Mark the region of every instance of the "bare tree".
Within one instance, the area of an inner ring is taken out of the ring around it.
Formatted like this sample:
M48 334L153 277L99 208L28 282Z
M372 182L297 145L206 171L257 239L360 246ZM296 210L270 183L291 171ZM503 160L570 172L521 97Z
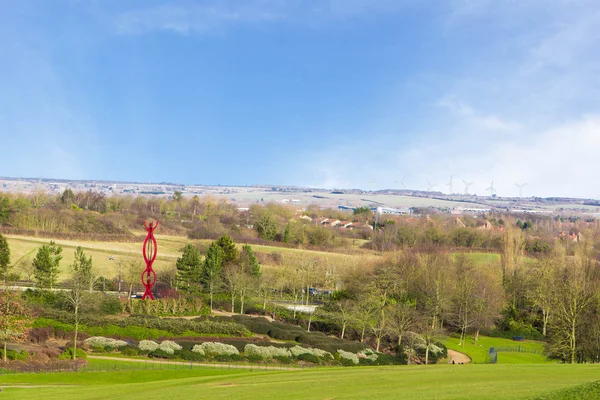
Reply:
M279 281L281 281L281 270L269 269L263 269L259 282L258 288L259 294L263 301L263 313L266 313L267 300L272 293L280 286Z
M425 354L425 365L428 365L429 361L429 353L431 347L438 338L442 335L442 331L440 329L429 324L426 324L421 331L421 333L425 341L425 347L426 345Z
M467 331L473 323L475 313L477 313L480 303L476 297L477 287L479 283L471 261L464 255L458 255L456 262L456 284L453 301L454 309L459 325L460 333L459 345L463 345Z
M9 341L14 342L23 342L26 338L29 330L32 324L32 320L29 315L29 311L21 302L18 297L17 293L9 291L7 287L0 293L0 340L3 344L3 360L7 362L7 344Z
M73 360L76 360L77 340L78 338L79 328L81 321L82 309L86 301L86 289L88 289L89 277L84 271L78 270L74 270L72 276L71 282L69 290L65 292L67 300L72 308L74 320L73 356Z
M511 226L511 224L507 224L503 235L502 242L501 263L503 284L506 292L509 296L512 306L517 308L519 301L523 299L523 290L524 278L522 273L523 265L524 247L525 243L523 235L521 231Z
M388 331L392 335L398 336L397 345L400 348L404 333L410 330L414 325L417 317L414 305L406 302L399 302L390 306Z
M422 265L422 273L420 277L420 283L421 287L419 291L422 298L423 307L429 315L432 329L441 329L443 326L443 321L450 308L451 300L451 280L449 274L449 267L453 264L447 254L441 254L436 252L428 254L422 256L423 260Z
M360 341L363 342L366 330L369 326L374 316L377 312L377 306L374 302L373 298L365 293L362 293L354 303L354 306L351 311L351 322L357 330L361 332L361 337Z
M564 246L557 244L553 251L552 255L543 258L537 261L533 270L534 278L533 280L534 284L530 295L533 303L542 313L542 334L547 337L547 328L550 317L553 310L555 294L554 294L556 275L561 267L566 261L566 254Z
M553 325L555 332L550 343L555 349L563 347L567 362L574 363L577 349L577 338L580 322L585 310L592 305L598 294L599 270L597 261L592 259L590 252L592 246L588 243L583 243L576 247L574 257L567 259L556 277L554 288L555 292L555 301L556 317Z
M341 324L341 336L342 340L344 337L347 325L353 321L353 310L356 306L355 302L349 299L344 299L335 303L335 311L334 318L337 322Z
M235 314L235 299L238 294L240 284L241 284L239 277L240 275L239 266L234 264L227 264L223 270L223 274L226 281L226 286L231 297L231 312Z

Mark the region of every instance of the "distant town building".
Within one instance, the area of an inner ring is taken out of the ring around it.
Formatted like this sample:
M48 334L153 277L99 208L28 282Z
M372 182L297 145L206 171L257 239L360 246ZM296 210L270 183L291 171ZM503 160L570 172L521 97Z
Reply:
M398 215L407 215L411 213L411 209L409 208L397 208L381 207L377 207L375 211L379 214Z
M456 207L458 208L454 208L451 212L451 214L457 215L466 214L484 214L489 212L492 210L489 208L474 208Z

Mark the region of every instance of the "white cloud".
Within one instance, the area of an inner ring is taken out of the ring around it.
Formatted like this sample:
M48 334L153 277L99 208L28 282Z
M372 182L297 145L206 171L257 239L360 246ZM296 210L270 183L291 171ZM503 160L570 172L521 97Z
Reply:
M475 110L469 105L465 103L447 96L445 96L436 103L440 107L448 110L465 121L471 128L486 131L515 133L520 129L520 125L502 119L494 115L485 115Z
M575 196L600 198L600 189L594 185L600 163L600 115L589 115L545 131L528 131L511 140L504 140L493 146L481 148L471 148L468 143L460 142L451 147L440 144L412 146L406 149L388 143L378 147L371 142L368 147L363 143L363 151L357 151L356 143L343 146L336 151L319 154L311 161L306 163L306 169L315 173L316 180L308 182L319 187L370 188L399 188L398 182L402 177L409 188L426 190L428 181L439 184L435 190L442 190L450 175L454 175L454 192L464 191L461 179L475 182L470 191L481 195L493 180L500 196L517 196L518 190L513 183L528 182L523 194L543 196ZM462 151L455 151L458 146Z

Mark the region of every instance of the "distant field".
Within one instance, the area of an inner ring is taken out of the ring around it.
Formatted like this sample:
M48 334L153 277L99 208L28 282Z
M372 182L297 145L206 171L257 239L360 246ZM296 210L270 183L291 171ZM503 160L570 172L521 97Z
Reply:
M597 365L568 365L549 364L545 365L459 365L325 368L317 368L298 371L253 372L238 370L215 370L211 369L183 370L60 373L46 374L28 374L0 376L3 397L13 399L38 399L42 398L68 400L93 399L168 399L172 400L205 398L210 399L435 399L531 399L560 390L568 389L599 380L599 370ZM10 386L30 386L27 388L18 388Z
M93 262L93 267L98 275L102 276L106 274L109 278L118 277L120 266L130 260L136 260L143 264L141 253L142 242L113 242L93 241L59 240L55 242L63 246L63 259L60 265L63 279L69 275L69 267L73 262L74 252L77 246L81 246L87 254L92 256ZM261 245L251 245L255 252L267 254L277 253L282 257L282 264L298 262L303 259L318 259L321 263L334 265L341 268L351 265L367 266L380 260L382 256L378 253L368 250L353 248L351 254ZM181 249L188 243L192 243L208 245L211 240L191 240L182 236L156 235L159 253L154 265L155 269L159 272L174 267L176 260L181 254ZM20 259L31 261L34 257L39 247L50 242L50 239L34 237L11 235L5 235L10 246L12 263L16 263ZM467 252L466 255L478 263L498 262L500 258L499 253ZM110 261L108 257L113 257L115 261ZM365 241L361 241L357 246Z
M87 255L91 255L93 260L93 267L98 275L102 276L106 274L109 278L118 277L120 264L132 259L143 263L141 252L142 248L142 242L134 243L64 240L56 240L57 244L63 246L63 258L60 264L61 274L63 278L69 275L69 267L73 262L74 252L77 246L81 246L85 251ZM358 263L365 264L378 259L377 255L368 251L361 252L357 255L351 255L311 250L271 246L251 245L255 252L270 253L277 253L281 254L283 261L299 260L305 258L318 259L322 262L343 265ZM154 264L155 270L159 272L174 267L176 260L181 254L181 249L188 243L201 243L208 244L211 240L191 240L184 237L160 235L156 235L158 244L159 254ZM10 235L5 235L9 244L12 262L16 262L20 259L32 261L39 247L50 242L50 239L33 237ZM113 256L114 261L107 260Z
M468 252L463 254L470 258L477 263L482 263L499 262L500 260L500 254L494 253ZM460 253L453 253L454 255L458 254L462 254Z
M254 203L280 202L285 199L290 200L294 199L299 200L298 207L304 207L310 204L316 204L322 207L336 207L339 205L354 207L382 204L389 207L437 207L444 208L467 207L474 207L485 208L485 206L477 203L452 201L418 197L395 195L363 194L333 194L329 191L305 193L282 193L266 191L267 192L252 192L225 194L211 194L211 197L228 200L247 205Z
M459 339L454 337L448 338L442 341L449 349L455 350L466 354L471 358L474 363L484 363L488 358L490 348L514 347L521 346L522 349L530 349L536 351L543 351L545 343L537 341L529 341L519 342L508 339L482 336L479 337L477 345L473 345L473 337L469 336L463 345L459 345ZM549 360L544 356L540 354L523 353L515 352L500 352L498 355L498 364L537 364L556 363L556 361Z

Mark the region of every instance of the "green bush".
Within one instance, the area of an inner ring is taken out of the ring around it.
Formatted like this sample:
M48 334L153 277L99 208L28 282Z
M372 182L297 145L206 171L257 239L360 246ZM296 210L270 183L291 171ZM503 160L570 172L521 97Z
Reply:
M310 362L315 364L319 364L320 363L320 359L316 356L312 354L308 353L305 353L298 355L297 359L301 361Z
M140 354L140 350L136 347L130 346L126 346L126 347L121 349L121 351L120 351L122 355L131 356L136 356Z
M49 318L39 317L34 322L32 328L40 328L51 327L55 329L60 329L66 332L69 332L74 330L73 326L69 324L60 322Z
M352 360L345 358L339 358L339 362L344 366L354 366L356 365Z
M6 354L6 358L9 360L15 360L24 361L28 359L29 357L29 353L24 350L18 352L14 350L7 350ZM0 359L4 359L4 351L0 349Z
M253 354L251 355L249 355L245 358L247 358L249 362L256 363L264 361L264 359L262 356Z
M279 361L280 363L285 364L290 364L292 363L292 359L290 357L280 356L275 356L274 359Z
M188 361L202 361L206 359L206 356L203 355L198 353L193 352L189 350L183 350L178 354L180 358L181 358Z
M120 301L118 297L110 296L105 296L105 297L102 302L100 308L102 313L109 315L113 315L117 314L121 312L121 305Z
M363 366L374 365L374 361L367 358L359 358L359 365Z
M386 354L379 354L377 359L374 361L372 361L372 365L407 365L407 358L405 354L401 353L396 355ZM360 358L359 360L361 365L363 365L363 360L370 361L369 359Z
M214 355L214 359L219 362L228 362L233 361L233 355L224 354Z
M72 347L68 347L58 358L58 359L63 360L68 360L73 359L73 354L74 352ZM76 351L76 355L77 359L87 359L87 355L81 348L77 348Z
M257 321L257 322L246 325L250 330L252 332L258 334L269 335L273 327L270 323L264 323Z
M545 338L538 330L526 332L524 331L513 331L509 330L507 331L495 330L489 331L481 332L482 335L493 337L511 339L515 337L522 337L528 340L544 340Z
M153 358L170 359L176 358L179 356L174 353L172 354L159 348L149 353L149 357Z
M57 292L42 290L27 289L23 292L23 296L26 302L30 305L39 305L49 307L55 307L59 301L59 292Z

